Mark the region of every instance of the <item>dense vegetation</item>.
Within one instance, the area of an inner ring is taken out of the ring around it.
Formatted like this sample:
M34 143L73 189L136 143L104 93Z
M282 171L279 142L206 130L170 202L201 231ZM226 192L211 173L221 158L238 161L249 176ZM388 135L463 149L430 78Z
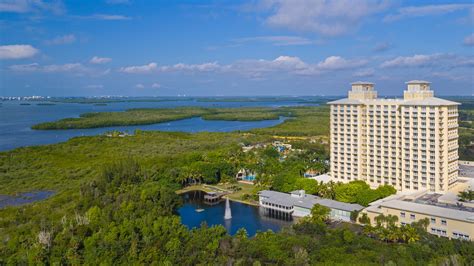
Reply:
M21 207L11 207L0 210L0 263L18 264L31 263L95 264L99 261L108 264L124 264L160 262L164 264L186 265L200 263L224 264L228 262L250 264L254 262L291 265L340 263L338 264L383 264L392 261L402 265L430 262L438 263L452 261L467 263L474 253L472 243L445 240L422 234L418 242L403 244L377 240L355 227L333 227L307 220L279 233L263 232L249 239L242 229L235 237L229 236L223 227L207 227L191 230L182 225L175 213L181 201L174 191L193 178L209 184L231 178L240 167L255 167L262 187L267 186L282 190L303 188L307 179L300 178L300 172L308 168L324 170L327 151L322 145L296 141L293 146L310 151L290 155L283 161L278 160L279 154L269 148L249 153L242 153L238 143L250 144L269 141L265 136L231 133L203 133L199 134L138 132L135 136L121 138L100 136L75 138L65 143L38 147L22 148L0 154L0 193L10 193L40 189L53 189L58 193L48 200ZM336 197L345 197L349 201L360 200L347 189L335 189ZM346 185L364 191L366 187L354 183Z
M328 210L324 208L313 208L313 217L284 230L280 233L262 232L251 238L247 237L245 230L241 230L234 236L229 236L223 226L209 227L204 224L200 228L189 230L181 224L175 213L182 200L173 191L179 186L169 178L170 173L159 168L151 172L139 161L132 158L126 158L103 164L91 180L83 180L76 190L70 190L45 202L19 208L8 208L1 211L2 240L0 244L0 264L95 264L99 263L112 264L159 263L168 265L217 264L250 264L255 263L289 265L328 264L398 264L451 263L466 264L474 259L474 247L473 243L438 239L422 231L416 232L417 239L405 244L391 241L373 239L371 232L378 232L377 227L371 231L361 229L352 225L327 225Z
M81 114L79 118L70 118L62 119L57 121L41 123L33 126L32 129L66 129L89 128L116 126L142 125L173 121L187 118L198 117L208 120L230 120L247 121L274 120L283 115L290 115L286 110L261 107L232 109L230 108L213 108L191 107L178 107L180 108L142 109L132 109L121 112L98 112Z
M458 195L460 201L471 202L469 201L474 201L474 190L467 190L463 191L460 191Z
M329 136L329 106L321 106L317 107L292 107L280 108L290 114L288 115L296 119L289 119L279 125L272 127L256 129L252 131L258 134L265 134L283 136L297 136L302 137L325 136L325 137Z

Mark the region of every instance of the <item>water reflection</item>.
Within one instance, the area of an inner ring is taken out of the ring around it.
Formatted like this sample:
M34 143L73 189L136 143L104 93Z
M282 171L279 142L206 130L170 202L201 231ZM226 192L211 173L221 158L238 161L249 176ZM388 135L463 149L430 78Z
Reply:
M245 228L250 236L254 236L257 231L265 231L267 230L278 231L283 227L293 224L291 220L283 220L276 217L268 216L261 211L259 207L249 205L237 202L230 201L230 207L232 211L232 218L228 220L224 220L225 210L225 202L223 201L211 206L204 203L203 199L205 192L197 191L193 191L182 195L185 203L178 211L181 217L182 223L189 228L200 227L202 222L206 222L209 226L216 225L223 225L228 231L232 235L236 233L238 229Z
M0 208L4 208L10 206L15 206L22 205L35 202L38 201L43 200L53 195L55 193L52 191L36 191L32 192L27 192L12 196L8 195L0 195Z

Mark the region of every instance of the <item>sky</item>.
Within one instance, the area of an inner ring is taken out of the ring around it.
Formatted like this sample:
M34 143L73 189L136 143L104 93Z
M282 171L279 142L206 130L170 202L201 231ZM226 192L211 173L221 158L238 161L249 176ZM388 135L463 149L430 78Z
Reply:
M206 1L82 0L67 1L53 0L0 0L0 96L100 96L111 95L134 96L227 96L260 95L345 95L354 81L373 81L380 96L402 95L406 81L418 79L431 81L435 95L474 95L474 1L468 1L300 0Z

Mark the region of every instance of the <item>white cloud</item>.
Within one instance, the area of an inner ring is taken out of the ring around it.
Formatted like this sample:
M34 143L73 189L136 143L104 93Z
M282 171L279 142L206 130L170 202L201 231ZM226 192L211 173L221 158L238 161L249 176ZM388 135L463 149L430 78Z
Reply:
M384 19L385 22L391 22L402 19L406 18L427 16L436 15L441 15L461 10L474 8L474 4L442 4L438 5L414 6L400 8L396 14L387 15Z
M111 58L103 57L102 57L95 56L91 58L89 62L92 64L104 64L109 62L113 60Z
M188 64L180 63L173 65L169 65L159 66L155 63L151 63L143 66L135 66L123 67L118 71L128 73L148 73L171 72L188 72L192 73L197 72L236 73L254 79L261 79L265 73L275 73L279 72L300 75L318 75L325 72L354 69L367 64L367 60L361 59L346 59L339 56L331 56L318 63L306 63L298 57L286 56L279 56L273 60L257 59L251 59L239 60L227 65L221 65L216 62L210 62L199 64Z
M355 72L353 75L355 77L370 77L374 76L375 72L373 68L366 68L368 69L363 69Z
M307 75L305 76L319 75L328 72L346 70L356 68L367 64L367 60L355 59L345 59L339 56L331 56L318 63L307 63L297 57L285 56L280 56L273 60L241 60L229 65L223 66L223 71L228 72L236 72L247 77L261 79L265 73L286 73L298 75Z
M474 33L470 35L469 34L466 38L465 36L464 42L464 45L470 46L474 46Z
M74 16L74 17L82 19L102 20L131 20L132 18L127 16L114 14L92 14L94 15L86 16Z
M41 65L37 63L30 63L32 64L13 65L8 68L12 71L19 72L28 72L51 73L72 73L78 75L87 74L87 73L95 75L95 71L93 69L89 69L85 67L79 63L73 63L61 64Z
M188 64L180 63L170 66L162 66L159 70L165 72L176 71L190 71L205 72L214 71L220 69L220 65L216 62L207 62L209 63L197 64Z
M9 67L11 70L21 72L43 72L47 73L68 72L77 72L84 71L85 69L83 65L79 63L71 63L59 65L51 64L53 65L46 65L42 66L37 63L33 63L31 64L17 65L13 65Z
M470 56L472 57L455 57L453 61L452 68L459 67L474 67L474 57Z
M20 59L33 57L35 55L39 52L38 49L37 49L30 45L2 45L4 46L0 46L0 59Z
M57 72L72 72L81 71L85 70L85 69L82 64L78 63L67 63L69 64L55 65L49 65L43 66L42 71L47 72L52 72L50 73Z
M103 76L101 75L106 75L110 74L111 70L110 68L109 68L105 70L98 74L100 75Z
M441 58L443 56L440 54L433 54L431 55L417 55L409 56L405 57L401 56L395 58L384 62L380 65L382 68L397 67L414 67L427 66L432 64L437 60Z
M237 43L258 42L262 42L271 43L272 45L279 46L301 45L307 45L316 43L316 42L306 38L297 36L258 36L254 37L251 37L239 38L232 40Z
M360 1L346 0L331 1L323 0L300 0L296 2L293 0L267 0L261 2L261 6L264 10L272 14L266 18L265 23L274 27L285 28L296 31L303 31L314 32L328 36L334 36L346 33L358 27L364 18L384 10L388 7L388 1L370 0L358 0Z
M39 12L44 11L48 11L57 14L62 14L65 10L63 5L61 1L54 1L32 0L3 0L0 3L0 12L19 13Z
M48 45L57 45L70 44L75 42L76 40L76 39L75 35L71 34L67 34L69 35L58 36L50 40L47 40L44 42Z
M221 77L242 77L249 80L258 81L274 78L281 78L293 76L301 76L314 77L318 76L331 77L354 77L363 78L376 76L380 78L387 74L386 69L393 68L411 68L410 73L423 76L427 75L418 71L416 68L429 67L429 71L446 72L454 71L460 75L467 71L474 66L474 57L470 56L463 56L452 54L428 54L426 55L400 56L391 58L379 57L363 58L347 58L340 56L330 56L315 62L305 61L298 57L283 55L270 60L264 59L251 59L239 60L226 64L219 64L216 62L197 64L190 64L180 63L172 65L159 65L156 63L151 63L143 65L123 67L118 70L124 73L135 73L150 74L154 77L168 73L191 74L201 80L211 77L221 75ZM151 84L140 83L146 88L151 88L156 89L160 88L160 83L149 83Z
M32 64L14 65L10 66L9 69L14 71L23 72L32 72L37 71L40 69L40 65L37 63L30 63Z
M329 56L331 57L327 57L324 61L318 63L317 66L320 70L338 70L349 69L365 65L367 64L367 60L359 59L348 60L343 58L339 56Z
M299 71L305 71L309 66L298 57L284 56L280 56L273 60L255 59L240 60L233 63L229 65L222 66L222 72L232 72L240 74L253 79L261 79L264 73L275 72L288 72L295 73Z
M144 89L145 87L143 84L139 83L140 84L136 84L135 87L135 88L140 89Z
M154 62L153 62L146 65L138 66L133 66L123 67L119 69L120 72L129 73L134 73L132 74L141 73L139 74L149 73L153 72L157 70L157 64Z
M472 75L462 75L453 73L449 71L445 72L430 72L429 75L430 77L439 78L452 81L467 81L471 82L472 80Z
M474 67L474 56L466 56L451 54L445 54L437 53L435 54L421 55L405 56L401 56L382 62L380 65L381 68L391 68L424 67L429 67L432 69L439 69L450 70L456 68L469 68Z
M100 84L93 84L85 86L85 88L90 89L102 89L104 86Z

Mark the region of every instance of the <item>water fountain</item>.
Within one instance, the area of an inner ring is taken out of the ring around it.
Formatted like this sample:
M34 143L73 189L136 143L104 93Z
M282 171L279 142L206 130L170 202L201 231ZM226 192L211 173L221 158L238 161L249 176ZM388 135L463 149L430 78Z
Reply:
M224 219L227 220L231 219L232 218L230 206L229 200L227 197L226 201L225 212Z

